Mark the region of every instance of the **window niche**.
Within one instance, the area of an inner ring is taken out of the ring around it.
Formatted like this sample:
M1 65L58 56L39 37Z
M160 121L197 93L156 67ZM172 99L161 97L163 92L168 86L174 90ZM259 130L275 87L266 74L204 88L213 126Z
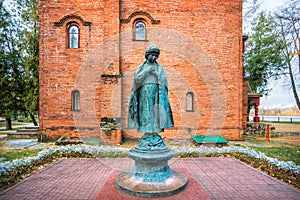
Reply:
M72 99L71 97L72 105L72 111L80 111L80 92L78 90L74 90L73 92L72 90Z
M80 31L79 27L77 23L69 23L67 27L68 33L68 48L79 48L80 40Z
M84 20L81 16L72 14L70 15L65 16L58 21L54 22L52 22L54 26L58 27L62 27L66 28L66 47L69 48L80 48L80 30L81 26L86 26L90 27L88 29L89 33L91 32L92 24L93 23Z
M192 92L188 92L186 95L186 111L189 112L193 112L194 111L193 108L193 93Z
M145 41L146 39L146 23L142 20L136 20L134 23L134 40Z

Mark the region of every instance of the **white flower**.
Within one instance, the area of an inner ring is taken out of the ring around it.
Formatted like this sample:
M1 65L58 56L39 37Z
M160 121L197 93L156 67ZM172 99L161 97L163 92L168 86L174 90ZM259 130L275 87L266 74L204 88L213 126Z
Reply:
M255 158L264 160L269 163L271 163L278 167L278 168L283 169L289 170L295 173L296 174L300 174L300 166L291 161L285 162L287 161L279 161L278 159L269 157L264 154L265 153L258 152L253 149L247 147L233 146L224 147L220 148L214 147L207 147L203 146L195 147L188 147L184 146L180 148L174 148L176 154L183 154L187 153L190 154L194 153L199 154L212 154L216 153L220 154L225 153L233 153L233 152L245 154Z
M65 153L69 152L81 153L79 154L87 153L92 155L111 154L126 154L129 150L128 148L116 147L97 146L83 145L68 145L60 147L44 149L37 154L38 155L21 159L17 159L12 161L0 162L0 176L4 175L18 167L32 164L35 161L47 156L55 154L61 152ZM248 155L252 157L265 160L265 161L273 164L281 169L286 169L298 174L300 173L300 167L294 163L290 161L289 162L281 161L277 159L266 156L264 153L258 152L250 148L237 146L232 146L220 148L214 147L207 147L203 146L197 147L191 147L183 146L179 148L174 148L175 154L199 154L201 155L230 153L234 152Z

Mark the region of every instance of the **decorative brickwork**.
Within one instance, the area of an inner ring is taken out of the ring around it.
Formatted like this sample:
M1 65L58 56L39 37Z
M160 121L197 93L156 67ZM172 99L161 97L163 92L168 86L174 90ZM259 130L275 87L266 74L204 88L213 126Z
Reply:
M72 20L70 19L75 19L80 20L83 25L86 26L91 26L91 22L87 22L83 20L80 16L76 15L69 15L64 17L58 22L54 22L54 25L57 26L63 26L65 21Z
M120 19L121 23L128 23L132 20L131 19L137 16L140 17L140 16L144 16L150 19L152 24L159 24L160 22L160 20L157 20L153 19L153 18L149 13L141 11L137 11L133 13L131 13L129 17L125 19L121 19L121 21Z
M139 138L143 136L135 130L127 128L128 103L134 71L145 60L144 53L147 46L154 43L162 50L158 62L164 67L169 83L169 95L173 112L175 127L167 130L160 135L169 139L190 140L193 135L220 135L228 139L240 139L242 130L245 95L243 81L242 54L242 0L210 0L192 1L186 0L150 1L141 1L127 0L121 1L107 0L87 1L79 0L69 1L39 0L40 28L40 112L39 117L41 133L56 140L63 134L67 134L81 138L89 137L98 138L103 143L118 143L121 138ZM108 133L109 137L100 130L100 123L102 118L121 118L120 129L115 133ZM68 30L66 26L71 23L78 24L80 31L80 48L68 48ZM135 20L142 20L146 25L146 40L138 41L134 40L134 24ZM75 89L80 92L80 111L72 111L72 93ZM186 95L189 91L193 94L193 111L186 112Z

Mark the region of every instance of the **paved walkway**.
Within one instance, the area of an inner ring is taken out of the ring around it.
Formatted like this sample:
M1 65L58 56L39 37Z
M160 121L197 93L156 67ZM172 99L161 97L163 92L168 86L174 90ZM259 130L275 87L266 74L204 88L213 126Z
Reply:
M144 198L130 196L121 192L115 188L114 183L115 175L120 171L130 170L133 165L133 161L127 158L122 159L63 159L40 171L25 179L18 184L0 192L0 199L9 199L13 200L30 199L93 199L108 199L112 200L117 199L146 199ZM300 190L267 175L233 158L207 158L202 158L176 159L169 160L170 168L187 173L189 180L188 186L183 192L168 198L159 198L162 199L229 199L258 199L269 200L279 199L300 200Z

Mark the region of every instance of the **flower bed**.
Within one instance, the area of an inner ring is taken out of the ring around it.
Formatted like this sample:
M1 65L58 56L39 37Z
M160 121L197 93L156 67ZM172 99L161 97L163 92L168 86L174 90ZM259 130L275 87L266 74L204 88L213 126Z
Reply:
M243 147L237 146L232 146L219 148L211 147L185 147L185 146L175 150L176 154L182 157L188 157L189 153L193 158L194 156L192 155L209 156L213 154L220 154L239 153L244 154L254 158L266 161L266 162L274 165L280 169L283 169L288 170L296 174L300 174L300 166L296 165L295 163L290 161L289 162L281 161L277 160L279 159L269 157L264 154L265 153L258 152L250 148Z
M212 147L183 147L175 150L176 154L180 157L192 157L207 156L211 157L224 156L231 156L236 158L252 166L265 172L271 176L275 177L283 181L295 186L295 187L300 188L300 166L290 161L289 162L281 161L275 158L268 157L264 153L258 152L252 149L238 146L231 146L229 147L218 148Z
M128 149L124 148L120 148L106 147L102 146L100 147L85 145L67 145L61 147L55 148L51 148L45 149L41 151L36 155L38 156L33 156L22 159L17 159L9 162L9 161L1 163L0 164L0 176L6 175L8 173L12 171L16 168L23 166L27 166L35 162L48 156L53 156L53 158L62 157L66 156L65 154L75 153L76 154L83 155L98 156L103 157L107 156L112 157L120 157L126 155L127 155Z
M89 158L94 157L126 157L130 148L100 146L78 145L69 145L61 147L44 149L35 156L29 157L22 159L18 159L11 161L0 161L0 190L19 180L28 176L33 172L42 166L53 162L59 158L66 157L85 157ZM264 153L258 152L252 149L238 146L232 146L219 148L213 147L190 147L184 146L179 148L174 148L176 156L185 158L189 157L214 156L223 156L221 155L233 156L238 159L266 172L270 175L276 177L297 187L300 188L300 166L296 165L292 162L279 161L278 159L266 156Z

